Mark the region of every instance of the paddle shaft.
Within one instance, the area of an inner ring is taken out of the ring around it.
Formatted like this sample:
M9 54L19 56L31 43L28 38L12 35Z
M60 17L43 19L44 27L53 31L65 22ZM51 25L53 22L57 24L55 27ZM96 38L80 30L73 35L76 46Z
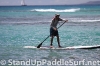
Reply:
M43 42L49 38L50 36L50 35L46 37L37 47L38 48L40 48ZM59 29L66 21L64 23L60 25L57 29Z

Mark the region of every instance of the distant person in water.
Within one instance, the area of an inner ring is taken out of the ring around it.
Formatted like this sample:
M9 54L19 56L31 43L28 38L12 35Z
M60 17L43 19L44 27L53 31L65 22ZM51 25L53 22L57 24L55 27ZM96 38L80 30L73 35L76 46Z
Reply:
M60 22L58 21L63 21L67 22L69 20L65 20L61 19L59 14L55 14L55 16L52 20L51 24L50 25L50 35L51 39L50 48L53 48L53 43L52 45L54 36L58 37L57 38L58 46L60 49L62 46L60 44L59 33L58 35L57 24Z

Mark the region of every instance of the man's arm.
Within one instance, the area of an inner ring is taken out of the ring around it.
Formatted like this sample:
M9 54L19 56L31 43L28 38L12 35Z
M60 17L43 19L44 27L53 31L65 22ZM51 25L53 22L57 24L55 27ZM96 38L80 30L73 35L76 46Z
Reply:
M63 19L59 18L59 21L63 21L68 22L68 20Z

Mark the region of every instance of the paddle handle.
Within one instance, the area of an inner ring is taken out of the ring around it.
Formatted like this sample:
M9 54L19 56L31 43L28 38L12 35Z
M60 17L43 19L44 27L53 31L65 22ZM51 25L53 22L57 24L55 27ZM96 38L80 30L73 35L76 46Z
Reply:
M59 29L66 21L60 25L57 29Z

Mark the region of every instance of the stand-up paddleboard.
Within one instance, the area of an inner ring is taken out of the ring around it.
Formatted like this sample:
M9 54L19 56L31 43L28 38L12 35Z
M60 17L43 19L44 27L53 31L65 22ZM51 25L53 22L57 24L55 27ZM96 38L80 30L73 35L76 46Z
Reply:
M55 48L45 47L47 46L38 48L35 46L25 46L22 48L26 48L35 49L45 49L43 50L48 49L58 49L62 50L71 49L93 49L100 48L100 45L96 45L92 46L75 46L62 48Z

